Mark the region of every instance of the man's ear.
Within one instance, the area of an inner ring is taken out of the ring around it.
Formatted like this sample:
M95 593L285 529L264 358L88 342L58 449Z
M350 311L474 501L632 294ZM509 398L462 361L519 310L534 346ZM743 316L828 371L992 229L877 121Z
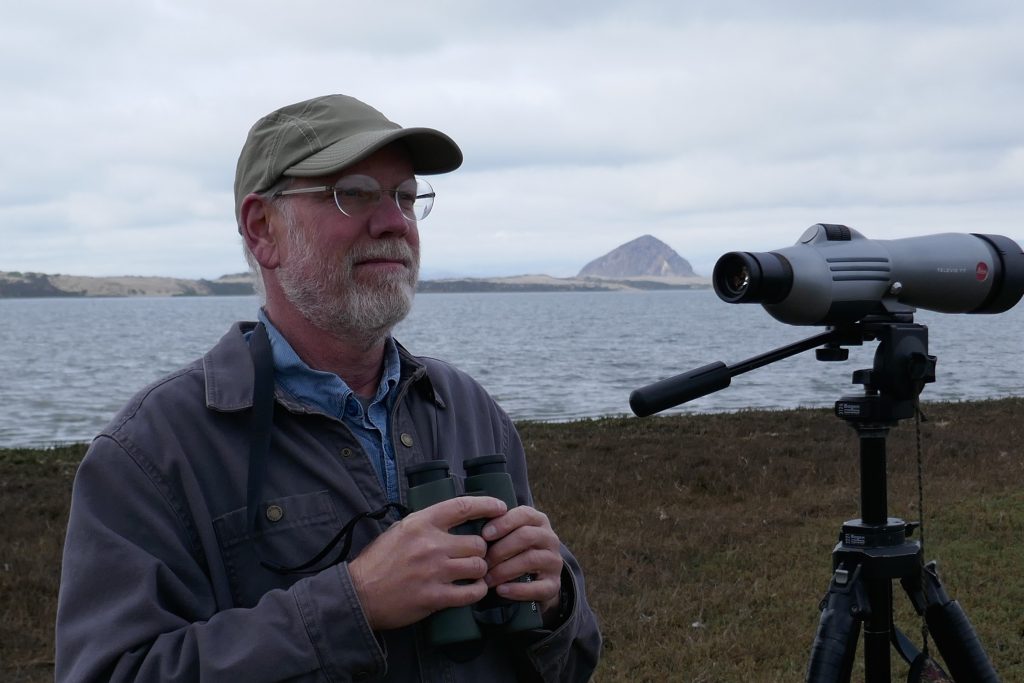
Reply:
M270 218L272 210L268 202L261 196L255 193L251 193L244 198L240 209L239 230L248 247L262 268L269 269L276 269L280 264L279 247L277 241L279 234L278 230L272 229Z

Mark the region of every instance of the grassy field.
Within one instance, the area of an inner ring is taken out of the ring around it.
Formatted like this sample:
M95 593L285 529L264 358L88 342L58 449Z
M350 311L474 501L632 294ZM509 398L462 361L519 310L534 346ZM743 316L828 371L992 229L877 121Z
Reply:
M607 419L559 424L519 424L528 453L536 500L580 559L587 574L589 597L601 620L606 645L597 681L802 681L831 567L830 554L842 521L859 516L859 463L856 433L824 409L634 419ZM1024 534L1024 398L923 406L927 421L921 425L925 478L926 558L937 560L946 589L963 605L1003 681L1024 681L1024 551L1020 545ZM0 681L52 681L52 634L62 541L72 477L85 447L71 446L44 451L0 449L0 513L6 525L0 545ZM894 429L888 442L890 515L918 520L915 427L910 421ZM919 643L920 626L901 591L896 593L897 622ZM894 680L905 680L906 670L894 655Z

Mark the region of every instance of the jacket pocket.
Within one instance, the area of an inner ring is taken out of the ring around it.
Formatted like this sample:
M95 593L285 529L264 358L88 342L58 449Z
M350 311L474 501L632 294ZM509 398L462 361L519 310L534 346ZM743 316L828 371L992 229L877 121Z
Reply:
M214 526L231 585L235 605L239 607L252 607L269 590L288 588L305 574L279 574L260 565L260 559L280 565L295 566L305 562L321 551L341 528L336 511L329 492L325 490L273 499L261 503L255 533L251 531L247 508L240 508L214 519Z

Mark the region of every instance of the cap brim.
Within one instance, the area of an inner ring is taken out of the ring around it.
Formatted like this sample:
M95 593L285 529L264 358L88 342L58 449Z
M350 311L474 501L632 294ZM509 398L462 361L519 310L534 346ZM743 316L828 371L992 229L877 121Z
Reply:
M349 136L331 145L288 168L282 175L293 177L312 177L330 175L364 159L388 144L399 141L408 149L415 173L424 175L444 173L455 170L463 163L462 151L450 137L439 131L428 128L408 128L404 129L369 131Z

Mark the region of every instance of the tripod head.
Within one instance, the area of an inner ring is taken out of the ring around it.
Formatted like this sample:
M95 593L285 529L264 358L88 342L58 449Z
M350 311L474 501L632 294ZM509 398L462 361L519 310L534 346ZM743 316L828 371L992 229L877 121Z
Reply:
M880 342L875 355L873 368L853 371L853 383L864 385L864 396L844 396L834 405L837 416L852 423L855 428L891 424L914 415L917 398L926 384L935 381L936 358L928 354L927 327L913 323L893 322L878 325L869 331L870 336Z

